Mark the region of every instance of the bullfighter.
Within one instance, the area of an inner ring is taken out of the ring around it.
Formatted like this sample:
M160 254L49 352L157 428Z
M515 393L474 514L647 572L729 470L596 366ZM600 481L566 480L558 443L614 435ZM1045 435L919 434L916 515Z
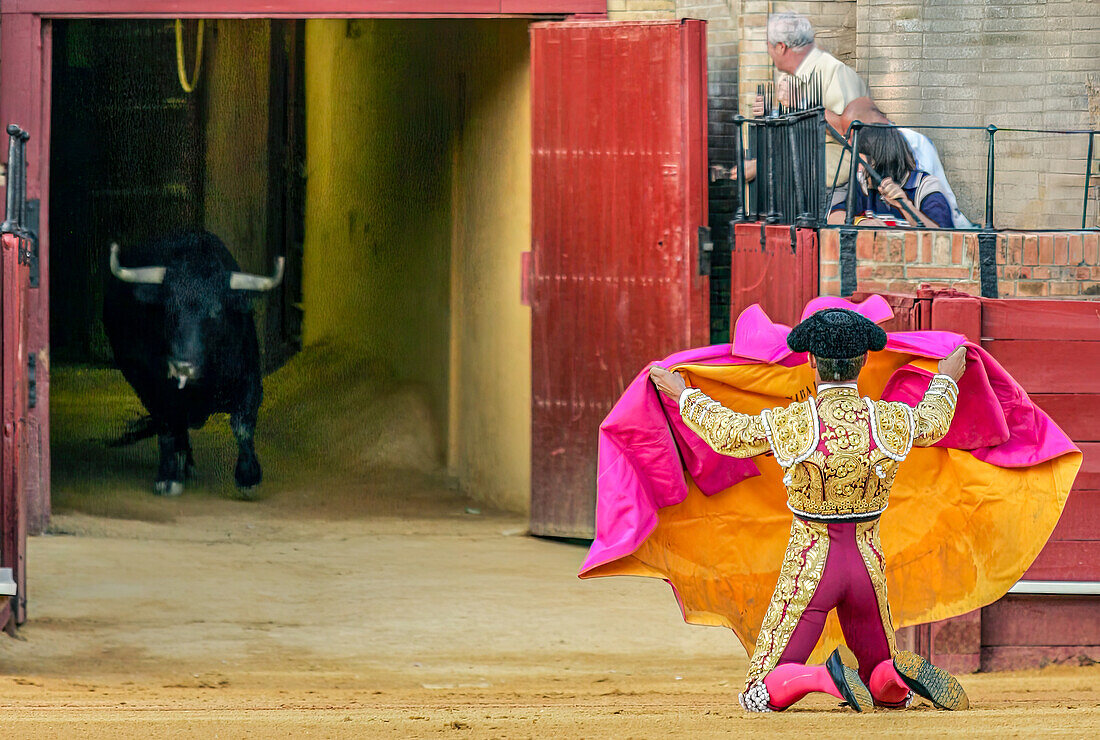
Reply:
M859 396L855 384L868 352L883 350L888 339L882 329L855 311L837 308L818 311L794 328L787 340L792 352L810 352L810 366L816 370L817 396L753 416L731 411L663 368L654 365L649 373L660 391L678 399L683 421L718 453L744 459L770 452L783 469L789 507L795 516L779 579L758 637L740 702L747 711L783 710L814 690L841 698L856 711L869 710L875 705L894 708L906 706L915 691L942 709L967 709L968 698L957 679L911 652L897 652L889 608L878 524L900 464L913 446L929 446L940 440L950 427L958 395L957 381L965 366L965 348L959 348L942 361L922 400L914 408L902 402L874 401ZM835 607L848 645L859 662L859 674L843 664L837 649L823 666L805 665L823 630L827 613Z
M967 614L1002 597L1033 563L1061 515L1081 461L1081 452L987 351L959 334L941 331L884 332L878 325L894 319L892 308L878 295L858 304L838 297L815 297L794 329L772 321L759 306L749 306L737 319L732 343L683 350L638 374L600 426L595 538L579 575L584 578L626 575L660 578L670 584L686 622L731 628L751 656L741 703L749 711L782 710L815 690L840 698L856 711L906 707L915 693L943 709L966 709L970 703L957 679L913 653L897 650L894 629ZM856 654L858 672L846 667L834 647L844 643Z

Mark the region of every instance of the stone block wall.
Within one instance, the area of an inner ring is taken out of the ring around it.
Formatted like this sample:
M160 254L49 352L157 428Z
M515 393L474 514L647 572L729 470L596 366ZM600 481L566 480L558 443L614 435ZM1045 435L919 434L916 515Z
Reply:
M675 18L678 4L675 0L608 0L607 5L608 16L610 20L653 20Z
M729 2L722 0L684 0L676 5L676 17L701 19L707 21L708 144L709 163L732 166L735 159L733 119L738 111L739 28ZM730 238L729 224L734 215L736 196L732 181L724 180L710 183L708 203L711 234L715 247L711 265L712 342L728 342L728 325L725 315L729 302Z
M820 46L852 65L867 81L877 102L894 121L907 126L956 125L1069 130L1100 129L1100 2L1085 0L795 0L788 2L741 0L705 3L700 0L612 0L608 8L624 17L656 17L674 5L676 15L698 17L737 28L739 63L735 83L742 113L748 114L758 84L772 79L774 72L767 54L765 28L768 13L789 10L805 13L814 24ZM1081 225L1088 136L1001 132L996 137L995 225L1004 228L1075 228ZM944 166L964 212L977 223L984 217L987 139L984 131L923 130L938 147ZM1090 189L1086 226L1100 226L1100 177ZM730 50L725 46L718 54L724 66Z
M855 67L867 80L879 105L896 123L916 127L924 125L971 125L1039 129L1080 130L1100 127L1100 5L1089 0L897 0L873 2L859 0L856 22L857 40ZM996 135L995 225L1004 228L1073 228L1081 226L1088 136L1003 132ZM985 200L987 136L981 131L923 130L938 147L948 176L963 209L973 221L982 218ZM1092 188L1087 225L1097 226L1097 188Z
M925 284L935 288L951 288L975 295L981 294L977 234L970 232L891 230L861 230L857 238L857 277L859 290L910 293ZM1100 234L1092 232L1036 233L1002 232L997 239L999 297L1100 298ZM822 295L839 295L839 229L821 229L820 234L820 289Z

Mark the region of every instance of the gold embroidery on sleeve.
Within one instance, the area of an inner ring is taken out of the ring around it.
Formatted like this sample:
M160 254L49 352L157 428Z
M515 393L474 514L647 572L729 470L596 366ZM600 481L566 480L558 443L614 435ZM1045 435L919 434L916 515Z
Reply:
M914 444L918 446L931 446L943 438L950 429L957 401L958 390L953 380L945 375L935 375L932 380L926 394L914 410L915 425Z
M717 452L730 456L744 458L766 453L770 447L762 417L743 414L730 410L700 391L696 391L686 397L681 415L686 424Z

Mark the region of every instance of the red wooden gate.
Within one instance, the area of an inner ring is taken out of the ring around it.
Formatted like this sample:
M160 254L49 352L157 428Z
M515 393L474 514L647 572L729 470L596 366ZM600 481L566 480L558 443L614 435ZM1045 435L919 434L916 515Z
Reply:
M631 380L649 361L708 340L708 278L700 275L698 229L707 223L705 26L700 20L660 22L579 22L534 24L531 29L533 190L532 223L532 461L531 530L538 535L593 536L597 427Z
M766 225L762 223L740 223L735 226L731 257L730 288L730 310L731 322L735 322L740 313L750 305L758 303L773 321L791 326L797 323L806 304L819 294L819 271L818 238L816 229L797 228L789 225Z
M25 560L26 526L23 485L26 472L25 428L28 414L26 334L27 318L27 292L29 288L29 269L20 254L26 255L31 241L6 233L2 237L0 252L0 305L3 313L1 346L2 362L1 391L3 435L0 445L0 559L0 567L11 568L16 585L15 599L4 599L0 608L0 628L25 621Z
M25 447L28 412L27 311L30 284L31 264L35 256L36 227L32 208L27 201L26 133L15 126L11 126L5 190L5 216L0 235L0 422L2 429L0 440L0 566L5 570L0 577L0 594L16 596L0 600L0 626L9 629L25 620L25 571L26 513L23 486L28 458Z
M1047 545L1023 578L1048 581L1100 581L1100 388L1096 375L1100 362L1100 302L1014 299L980 299L967 296L941 296L933 301L932 328L959 331L978 341L1018 380L1036 403L1052 417L1083 451L1083 463L1061 519Z

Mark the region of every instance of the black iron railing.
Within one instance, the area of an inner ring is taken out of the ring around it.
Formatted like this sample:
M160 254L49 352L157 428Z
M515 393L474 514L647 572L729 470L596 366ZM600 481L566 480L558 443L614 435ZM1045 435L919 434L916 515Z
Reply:
M27 174L26 145L30 134L15 124L9 124L7 130L9 137L9 148L6 175L6 200L5 219L0 226L0 233L14 234L19 240L19 260L29 266L29 278L31 287L37 287L39 279L38 258L39 201L27 199Z
M846 139L825 121L819 82L815 79L792 86L787 107L777 102L772 85L758 87L766 112L762 118L734 117L737 173L745 173L746 160L755 160L756 176L751 182L739 176L734 223L747 221L813 227L825 225L831 205L827 200L829 176L834 183L845 162L850 169L844 223L840 231L840 273L842 294L849 294L856 289L855 241L858 230L885 228L878 225L854 225L858 165L862 163L872 187L877 187L882 177L862 158L852 158L852 151L859 151L860 131L870 127L901 128L895 125L852 122ZM1094 157L1094 140L1099 131L999 127L991 124L986 126L927 125L906 127L918 130L982 131L987 139L985 201L983 224L977 225L982 296L997 296L995 201L997 133L1042 134L1088 137L1083 177L1081 229L1087 229ZM845 152L835 172L826 173L824 150L827 135L841 144ZM923 228L916 214L906 208L918 228ZM1043 229L1047 232L1068 229Z
M754 161L757 175L750 183L744 176L738 178L735 221L764 221L770 224L788 224L812 227L824 222L827 215L825 159L825 122L820 81L816 75L805 82L794 81L790 84L785 103L778 102L772 85L758 87L766 112L763 118L751 119L736 115L734 134L737 173L744 173L746 161Z

